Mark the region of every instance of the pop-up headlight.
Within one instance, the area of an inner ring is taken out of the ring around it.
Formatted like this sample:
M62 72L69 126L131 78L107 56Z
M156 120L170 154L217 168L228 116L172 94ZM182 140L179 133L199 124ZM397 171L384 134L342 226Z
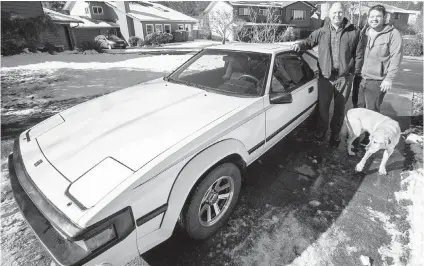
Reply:
M82 176L76 181L70 185L68 194L80 207L87 208L91 208L105 196L129 176L134 173L133 171L119 162L112 158L108 157L102 161Z

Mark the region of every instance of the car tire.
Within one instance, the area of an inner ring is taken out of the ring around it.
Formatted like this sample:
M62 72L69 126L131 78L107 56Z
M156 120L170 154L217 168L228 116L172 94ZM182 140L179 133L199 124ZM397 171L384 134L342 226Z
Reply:
M216 167L206 175L206 177L195 187L193 192L182 212L180 221L182 226L191 238L198 240L205 239L217 232L229 219L238 200L242 182L240 169L234 163L225 163Z

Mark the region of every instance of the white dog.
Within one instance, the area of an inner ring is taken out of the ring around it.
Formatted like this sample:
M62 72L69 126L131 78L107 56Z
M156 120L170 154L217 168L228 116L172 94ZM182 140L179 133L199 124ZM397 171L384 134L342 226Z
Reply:
M379 169L379 174L385 175L387 174L386 167L386 163L393 152L400 139L401 133L399 124L394 120L377 112L363 108L355 108L348 111L345 117L345 127L348 131L348 136L347 147L349 155L356 155L352 151L353 145L351 143L365 131L370 134L370 141L366 148L366 152L364 156L356 166L355 170L361 172L366 162L371 155L381 149L385 150Z

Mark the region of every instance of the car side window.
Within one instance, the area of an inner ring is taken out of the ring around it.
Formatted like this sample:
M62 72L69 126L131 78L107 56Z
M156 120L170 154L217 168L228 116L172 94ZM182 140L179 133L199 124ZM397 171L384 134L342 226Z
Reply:
M290 92L296 89L305 83L313 79L314 75L313 71L306 61L296 53L284 53L276 56L273 69L273 74L271 82L271 93L286 92Z

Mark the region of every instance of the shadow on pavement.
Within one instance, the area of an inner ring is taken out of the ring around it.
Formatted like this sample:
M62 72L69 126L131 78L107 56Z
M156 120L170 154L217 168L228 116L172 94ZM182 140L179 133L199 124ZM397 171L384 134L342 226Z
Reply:
M374 154L368 161L362 173L355 172L354 168L366 151L358 147L359 151L356 156L348 156L346 150L346 141L344 137L338 148L332 149L327 144L313 141L313 132L309 131L304 123L257 161L248 167L247 175L236 210L225 227L212 237L204 241L195 241L190 239L178 225L171 238L142 255L149 265L279 265L290 264L306 250L316 243L323 233L328 232L339 218L344 225L352 223L354 218L342 218L341 214L349 206L360 219L348 226L362 234L368 234L367 230L374 230L377 235L369 234L375 239L367 239L363 250L377 263L384 263L377 249L384 244L390 244L391 238L382 226L371 229L368 220L365 207L372 202L377 205L376 209L383 212L388 210L386 199L394 197L392 191L400 191L399 178L394 177L404 170L410 170L413 165L413 154L402 138L393 155L388 161L387 169L391 177L376 175L383 151ZM411 117L398 116L394 113L390 116L399 122L403 131L409 128ZM343 265L354 265L359 262L359 257L342 260ZM354 197L356 202L350 203Z

